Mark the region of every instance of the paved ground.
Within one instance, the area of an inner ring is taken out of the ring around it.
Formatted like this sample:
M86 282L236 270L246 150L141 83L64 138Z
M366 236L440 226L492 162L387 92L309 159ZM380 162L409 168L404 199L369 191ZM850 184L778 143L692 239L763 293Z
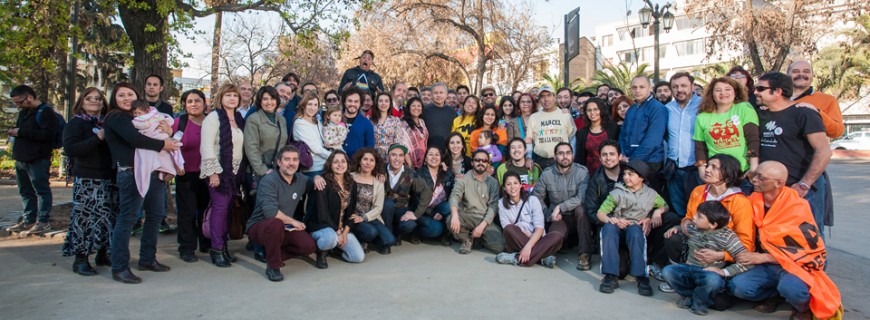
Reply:
M159 260L174 269L167 273L135 272L145 280L140 285L125 285L112 281L109 270L100 267L98 276L85 278L70 272L72 259L60 257L60 242L56 239L26 239L0 242L0 313L4 319L120 319L169 318L247 319L263 315L284 314L288 317L382 319L482 318L583 319L669 319L693 316L673 305L676 295L658 292L651 298L637 296L634 281L622 281L616 293L608 295L597 292L600 275L597 270L582 272L575 270L576 263L570 254L560 256L556 270L541 267L523 268L496 264L492 253L478 250L464 257L454 252L458 247L446 248L436 244L406 245L394 249L391 256L383 256L373 252L363 264L353 265L330 259L330 269L316 270L310 260L290 260L282 270L287 280L271 284L263 275L264 265L256 261L246 252L239 254L240 261L227 269L220 269L204 261L189 264L177 259L173 235L160 237ZM828 271L842 292L849 319L870 319L870 292L866 289L870 283L870 248L866 248L870 235L865 230L869 187L868 164L839 162L830 167L837 206L837 225L828 241L830 263ZM719 319L747 318L778 319L789 317L788 307L782 305L777 313L766 315L757 313L745 302L726 312L713 311L706 318ZM18 209L7 201L9 190L0 187L0 209ZM231 242L231 251L243 252L244 242ZM138 241L133 242L133 253L138 251Z

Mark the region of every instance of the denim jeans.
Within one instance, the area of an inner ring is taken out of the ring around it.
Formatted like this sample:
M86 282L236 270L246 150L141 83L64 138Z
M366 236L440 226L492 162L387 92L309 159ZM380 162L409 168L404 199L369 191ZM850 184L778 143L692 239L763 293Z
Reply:
M761 264L743 273L737 275L730 279L727 284L730 291L735 297L746 300L753 301L762 301L774 296L778 293L788 302L799 311L808 311L810 295L808 286L799 278L785 271L780 265L774 264Z
M601 274L619 275L620 258L619 253L620 242L624 239L629 250L631 263L630 268L630 274L635 277L648 277L647 271L646 256L647 251L646 244L646 238L640 225L630 225L624 229L620 229L615 224L607 223L602 226L600 233L602 263L601 264Z
M670 201L673 206L672 211L681 217L685 217L687 209L687 205L691 191L701 183L699 179L697 168L693 167L687 169L676 169L673 174L667 182L668 193Z
M423 239L439 238L446 231L446 221L449 221L450 210L449 201L445 201L432 209L432 215L426 214L417 219L418 228L418 232ZM436 213L442 216L442 220L435 220L434 216Z
M352 232L356 235L358 240L363 243L372 243L383 246L393 246L396 242L396 237L389 231L384 223L378 220L373 220L371 221L357 223L351 226Z
M806 199L809 201L815 222L823 239L825 238L824 233L825 202L827 186L827 180L824 173L817 178L813 186L816 190L810 190L813 194L811 199L808 192Z
M111 260L113 272L119 272L129 269L130 252L129 247L130 236L133 225L137 222L138 212L144 205L145 217L140 242L140 248L139 263L146 264L156 262L156 249L159 226L165 215L165 199L166 195L164 182L158 178L157 172L151 172L149 188L144 198L140 196L136 186L134 174L132 170L117 172L117 183L120 199L120 210L113 231L111 246Z
M364 261L365 253L360 243L353 233L348 233L347 240L344 247L340 248L343 252L342 256L347 262L356 263L360 263ZM323 251L334 249L338 246L338 236L335 230L327 227L314 232L310 236L315 240L318 250Z
M16 180L23 206L23 221L27 223L43 222L45 223L49 222L52 205L52 194L49 182L49 174L51 159L47 158L30 162L15 161L15 166Z
M699 306L708 307L713 305L715 295L722 291L725 287L725 279L712 271L705 271L702 267L685 264L673 264L667 266L663 269L662 274L666 281L680 296L692 298L692 307Z
M384 223L390 231L394 234L396 238L400 238L404 235L409 234L414 231L417 226L417 220L400 221L401 217L409 210L407 207L403 207L399 208L395 207L395 201L389 199L385 199L384 204L384 208L381 215L384 220Z

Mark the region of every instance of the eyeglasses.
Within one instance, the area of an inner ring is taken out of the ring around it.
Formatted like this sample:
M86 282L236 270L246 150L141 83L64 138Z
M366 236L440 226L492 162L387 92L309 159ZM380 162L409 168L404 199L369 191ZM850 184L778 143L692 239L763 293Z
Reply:
M100 96L88 96L84 98L85 101L92 102L98 102L103 100L104 99Z
M743 74L739 74L739 73L737 74L732 74L728 76L735 79L744 79L747 77Z
M475 158L474 157L473 162L478 163L484 163L489 162L489 159L481 158Z
M327 98L326 101L329 102L337 102L338 100L338 98Z
M757 92L760 92L771 89L773 88L769 87L757 85L757 86L754 87L756 93Z

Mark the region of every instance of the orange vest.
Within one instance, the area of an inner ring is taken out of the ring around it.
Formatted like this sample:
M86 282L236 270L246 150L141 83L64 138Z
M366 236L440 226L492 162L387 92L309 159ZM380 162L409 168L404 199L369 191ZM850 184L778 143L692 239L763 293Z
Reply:
M809 305L815 317L822 319L842 317L842 304L840 294L837 287L829 277L823 272L826 261L826 252L824 243L816 225L808 202L799 196L795 190L784 186L770 207L765 214L763 194L756 192L749 197L753 207L753 220L757 228L761 245L767 252L773 256L785 271L801 279L809 288L810 298Z

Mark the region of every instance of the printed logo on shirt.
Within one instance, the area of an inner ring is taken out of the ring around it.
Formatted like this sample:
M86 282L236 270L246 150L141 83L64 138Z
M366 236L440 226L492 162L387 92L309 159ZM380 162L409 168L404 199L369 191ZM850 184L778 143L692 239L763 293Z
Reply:
M716 148L720 150L729 148L738 147L741 145L740 140L740 133L736 124L734 123L733 120L729 120L724 124L717 122L709 129L709 134L713 139L713 143Z
M776 121L770 121L764 125L764 129L760 141L760 146L765 147L776 148L778 144L777 137L783 133L783 129L781 127L777 126Z
M540 127L537 133L537 142L541 144L548 143L556 143L566 141L566 137L564 137L564 128L561 123L561 120L557 119L548 119L546 120L540 121Z
M296 194L298 193L293 193L292 195L292 199L295 200L297 200L298 195Z

